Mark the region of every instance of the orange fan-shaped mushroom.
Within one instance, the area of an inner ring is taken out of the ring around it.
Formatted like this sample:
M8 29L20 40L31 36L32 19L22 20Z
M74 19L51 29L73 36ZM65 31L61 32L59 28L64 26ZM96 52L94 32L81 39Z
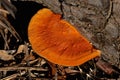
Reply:
M41 10L40 10L34 15L29 24L28 33L29 40L31 44L33 49L35 52L49 61L53 62L53 63L62 65L67 66L76 66L85 63L87 61L100 55L100 51L93 48L89 41L85 38L70 24L66 21L59 18L61 18L61 15L53 13L51 10L45 8Z

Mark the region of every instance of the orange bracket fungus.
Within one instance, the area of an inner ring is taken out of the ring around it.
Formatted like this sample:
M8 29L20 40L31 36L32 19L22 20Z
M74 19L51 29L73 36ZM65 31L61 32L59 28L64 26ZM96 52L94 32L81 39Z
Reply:
M56 14L51 11L51 10L45 8L40 10L32 17L32 18L29 24L28 30L28 34L29 40L31 44L34 51L39 55L43 57L49 61L53 63L65 66L75 66L80 65L86 62L95 57L100 56L100 51L93 48L93 47L90 43L85 37L81 35L79 31L77 31L77 29L65 20L61 19L61 15L60 14Z

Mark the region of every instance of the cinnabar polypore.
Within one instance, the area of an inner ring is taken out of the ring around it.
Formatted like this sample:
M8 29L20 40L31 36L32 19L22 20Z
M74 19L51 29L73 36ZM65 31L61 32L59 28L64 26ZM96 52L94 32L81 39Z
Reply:
M77 29L65 20L61 19L61 15L60 14L56 14L54 13L49 9L44 8L44 9L39 10L32 18L29 24L28 30L28 34L29 40L31 44L34 51L39 55L43 57L49 61L56 64L67 66L75 66L80 65L90 60L91 59L97 57L95 56L100 56L100 51L93 48L93 47L87 39L81 35L79 31L77 31Z

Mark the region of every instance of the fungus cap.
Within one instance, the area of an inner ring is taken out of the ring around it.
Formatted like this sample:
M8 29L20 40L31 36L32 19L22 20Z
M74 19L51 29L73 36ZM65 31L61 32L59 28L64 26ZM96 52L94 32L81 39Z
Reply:
M31 44L34 51L39 55L43 57L49 61L56 64L67 66L75 66L80 65L90 60L91 59L97 57L95 56L100 56L100 51L93 48L93 47L87 39L81 35L81 33L75 29L75 27L70 24L66 21L62 19L61 20L61 15L53 13L51 10L45 8L40 10L32 17L32 18L29 24L28 30L28 34L29 40Z

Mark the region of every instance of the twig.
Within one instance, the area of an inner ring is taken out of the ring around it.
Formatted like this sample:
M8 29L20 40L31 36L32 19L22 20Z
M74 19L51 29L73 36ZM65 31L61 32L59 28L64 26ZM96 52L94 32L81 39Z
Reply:
M4 49L8 48L9 50L9 46L5 37L5 35L3 31L1 29L0 32L2 36L4 41L5 41L4 48Z
M10 33L18 40L16 41L21 41L21 37L19 35L15 30L13 27L7 20L4 16L0 15L0 24L2 27L2 29L6 29L10 31L8 32L12 32Z
M27 72L23 71L21 73L17 73L6 77L1 79L0 80L10 80L15 78L20 75L23 75Z
M112 74L114 71L114 69L113 69L111 64L108 63L101 60L97 61L96 65L103 71L108 74Z
M7 14L9 14L9 12L3 9L0 9L0 12Z
M47 71L49 70L38 67L23 67L13 66L11 67L2 67L1 66L0 71L5 71L18 70L29 70L27 69L32 70L45 71Z

